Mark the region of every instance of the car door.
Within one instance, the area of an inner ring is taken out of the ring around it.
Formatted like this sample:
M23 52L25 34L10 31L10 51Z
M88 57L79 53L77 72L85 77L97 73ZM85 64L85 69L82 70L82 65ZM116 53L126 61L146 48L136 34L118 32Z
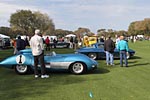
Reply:
M45 62L46 68L60 69L67 69L68 67L67 61L66 63L65 60L66 56L58 55L54 56L45 56L44 60L45 58Z
M104 44L100 43L98 45L97 43L97 48L99 48L99 58L103 58L101 59L106 58L106 55L104 49Z
M119 50L115 48L114 52L113 56L114 54L114 58L120 58Z

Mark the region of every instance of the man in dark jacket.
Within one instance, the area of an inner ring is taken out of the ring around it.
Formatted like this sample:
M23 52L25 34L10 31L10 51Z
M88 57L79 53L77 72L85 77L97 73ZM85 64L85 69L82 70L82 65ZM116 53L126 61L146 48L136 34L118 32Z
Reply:
M111 40L111 36L107 37L109 38L104 42L104 48L106 55L106 61L107 65L114 65L114 61L112 60L114 60L113 55L115 47L115 45L112 39Z
M16 41L17 45L16 46L18 51L25 49L26 45L25 41L22 39L21 40L21 36L18 36L17 43Z

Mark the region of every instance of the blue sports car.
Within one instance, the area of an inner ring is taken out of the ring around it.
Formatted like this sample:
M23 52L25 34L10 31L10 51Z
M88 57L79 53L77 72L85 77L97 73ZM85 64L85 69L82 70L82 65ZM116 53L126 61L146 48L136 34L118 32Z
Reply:
M98 62L82 54L56 54L55 52L51 52L53 53L45 54L44 58L47 71L48 70L56 71L67 70L74 74L81 74L94 69L97 68ZM16 55L14 55L5 59L0 62L0 66L3 67L15 69L16 73L19 74L26 74L30 72L33 72L34 64L34 60L33 56L31 52L31 49L20 50L20 54ZM40 68L40 65L39 66Z
M106 57L106 55L104 49L104 43L102 42L100 43L96 43L94 44L90 47L84 47L77 50L76 49L76 53L79 53L84 54L91 58L95 60L96 59L105 59ZM127 57L128 59L132 57L133 55L134 57L135 51L130 49L129 50ZM120 58L119 53L119 49L118 51L115 47L114 54L114 58Z

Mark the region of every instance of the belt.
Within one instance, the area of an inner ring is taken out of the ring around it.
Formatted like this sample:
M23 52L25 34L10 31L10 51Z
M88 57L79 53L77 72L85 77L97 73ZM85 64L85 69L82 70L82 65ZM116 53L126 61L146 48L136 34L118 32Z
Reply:
M119 50L122 51L127 51L125 50Z

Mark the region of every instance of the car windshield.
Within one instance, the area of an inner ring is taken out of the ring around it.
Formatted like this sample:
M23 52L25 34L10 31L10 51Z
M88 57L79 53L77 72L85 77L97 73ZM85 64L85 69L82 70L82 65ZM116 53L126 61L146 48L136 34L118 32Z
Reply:
M56 53L57 52L53 51L47 54L45 55L50 56L56 56Z
M98 48L104 48L104 44L98 44Z

